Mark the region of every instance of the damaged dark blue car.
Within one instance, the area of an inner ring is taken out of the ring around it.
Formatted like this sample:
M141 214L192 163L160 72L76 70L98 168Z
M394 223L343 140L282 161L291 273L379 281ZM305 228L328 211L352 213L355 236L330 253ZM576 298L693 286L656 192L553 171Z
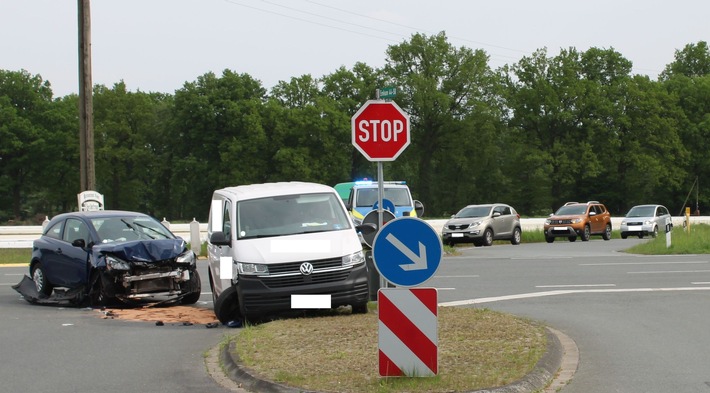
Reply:
M61 214L56 216L49 222L40 238L34 241L29 276L14 287L29 303L52 304L67 304L100 306L121 302L129 304L147 300L172 303L193 304L199 300L201 289L200 278L196 269L196 254L188 249L185 241L177 237L153 217L141 213L122 211L87 211Z

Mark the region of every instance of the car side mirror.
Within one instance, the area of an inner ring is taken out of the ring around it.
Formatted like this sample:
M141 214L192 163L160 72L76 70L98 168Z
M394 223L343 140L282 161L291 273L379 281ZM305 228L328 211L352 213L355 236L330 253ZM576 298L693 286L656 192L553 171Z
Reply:
M501 216L501 213L499 212L494 212L492 216L493 218Z
M77 247L79 247L83 249L86 248L86 243L84 239L77 239L72 242L72 246Z
M417 215L417 217L423 217L424 215L424 206L421 201L415 200L414 201L414 209Z
M214 245L221 246L230 246L231 248L231 240L225 233L220 231L216 231L211 234L210 239L210 243Z
M595 216L597 213L593 211L594 212L590 212L589 216L590 214L590 218L591 216Z

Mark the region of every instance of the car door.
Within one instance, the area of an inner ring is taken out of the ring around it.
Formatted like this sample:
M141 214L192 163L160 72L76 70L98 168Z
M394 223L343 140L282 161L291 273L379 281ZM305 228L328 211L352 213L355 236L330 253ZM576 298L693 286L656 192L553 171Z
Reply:
M492 226L493 226L494 233L496 238L501 238L508 237L512 231L512 224L513 216L511 213L510 209L505 206L495 206L493 210L493 215L497 213L501 214L497 217L494 217Z
M597 205L592 205L589 207L590 223L590 228L592 233L599 233L604 231L603 209Z
M659 232L664 232L669 231L672 227L672 219L667 209L663 206L658 206L656 210L656 219L658 224Z
M64 286L70 288L75 288L87 282L87 271L89 251L86 247L90 242L89 228L85 222L76 218L68 218L65 223L59 250L54 268L55 280L51 282L58 286ZM76 240L83 240L84 247L73 245Z

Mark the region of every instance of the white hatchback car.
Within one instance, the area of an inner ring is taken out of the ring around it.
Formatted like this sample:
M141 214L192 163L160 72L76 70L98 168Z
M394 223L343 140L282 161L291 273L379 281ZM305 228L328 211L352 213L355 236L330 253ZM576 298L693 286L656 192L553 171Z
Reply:
M673 225L671 216L667 208L662 205L650 204L645 205L638 205L631 208L621 223L620 230L622 239L626 239L628 236L633 235L642 238L647 234L655 238L660 231L670 231Z

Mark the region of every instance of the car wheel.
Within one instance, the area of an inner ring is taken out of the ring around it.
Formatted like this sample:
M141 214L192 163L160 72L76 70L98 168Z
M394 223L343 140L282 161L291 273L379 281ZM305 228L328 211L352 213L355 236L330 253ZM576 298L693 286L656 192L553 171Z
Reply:
M200 277L196 269L190 272L190 278L188 282L184 289L186 291L192 291L181 298L181 304L189 305L190 304L195 304L199 299L201 295L201 282Z
M621 238L623 239L627 239L628 235L626 233L622 232L621 234Z
M604 232L602 235L603 240L610 240L612 236L612 228L610 224L607 224Z
M591 231L589 225L585 225L584 229L581 235L581 240L586 242L587 241L589 240L591 235Z
M90 277L90 283L89 294L88 292L90 306L95 307L100 307L108 305L108 299L105 293L102 279L101 274L98 270L93 270Z
M493 243L493 231L489 228L487 228L484 233L483 242L484 242L483 245L486 246L491 246Z
M547 243L553 243L555 239L554 237L546 237L545 239Z
M655 225L652 233L651 235L654 239L655 238L658 236L658 227L656 226Z
M474 247L479 247L483 246L483 242L480 240L474 240L473 243Z
M574 242L578 239L577 238L576 236L570 236L572 237L568 237L569 242Z
M238 296L236 287L232 286L225 289L216 300L213 308L216 316L221 323L226 324L230 322L243 319L240 309Z
M352 314L367 314L368 312L368 305L367 303L363 303L361 304L354 304L350 307L352 307Z
M516 227L513 232L513 234L511 240L511 244L515 245L519 245L521 242L521 229L517 227Z
M642 233L640 233L637 235L639 239L643 239L644 238L644 234Z
M43 295L50 296L53 290L53 286L48 280L43 268L42 264L38 262L33 266L32 273L32 278L35 284L36 288L39 293Z

